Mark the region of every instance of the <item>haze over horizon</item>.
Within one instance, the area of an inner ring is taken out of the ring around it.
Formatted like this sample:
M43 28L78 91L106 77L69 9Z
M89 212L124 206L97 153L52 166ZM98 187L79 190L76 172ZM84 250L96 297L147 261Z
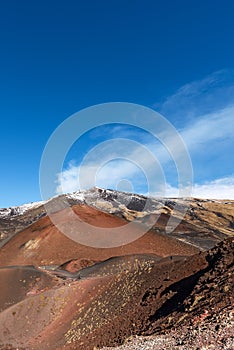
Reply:
M234 3L229 0L218 2L187 1L182 0L175 3L168 1L105 1L97 2L92 0L84 2L72 0L68 3L57 1L34 3L27 0L13 1L1 3L0 19L1 57L0 105L1 125L0 137L1 157L0 188L0 207L7 207L40 200L39 171L41 156L47 141L55 129L71 115L89 106L110 102L130 102L148 107L162 114L180 133L185 143L192 161L194 182L192 195L196 197L234 199L233 145L234 115L234 49L231 44L234 34L234 24L233 19ZM91 130L80 138L71 148L67 154L61 173L54 174L54 185L53 194L78 190L77 177L83 157L94 147L110 139L123 138L130 139L148 148L159 161L165 177L165 188L159 189L157 195L176 196L178 191L177 167L160 148L159 143L143 130L120 124L104 126ZM142 171L126 160L116 158L116 149L108 149L115 160L106 164L97 175L97 186L108 188L129 189L138 193L147 193L147 182ZM127 158L139 151L135 147L122 150ZM101 159L91 159L86 170L87 174ZM145 164L147 170L151 164ZM153 177L147 180L155 181Z

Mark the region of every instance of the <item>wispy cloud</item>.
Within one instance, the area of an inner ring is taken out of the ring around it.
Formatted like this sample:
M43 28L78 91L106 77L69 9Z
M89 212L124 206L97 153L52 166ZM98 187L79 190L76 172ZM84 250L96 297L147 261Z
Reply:
M234 201L234 176L229 177L216 179L212 181L203 183L204 184L194 184L192 192L192 197L200 198L215 199L233 199ZM166 195L168 197L178 197L178 188L174 187L170 186L172 185L167 184Z
M173 94L166 99L161 105L155 105L161 113L169 118L173 118L177 126L184 123L184 120L192 120L203 115L212 113L213 112L224 109L229 106L234 104L234 70L221 70L211 74L203 79L186 84L180 88Z
M140 188L142 183L144 180L142 174L133 167L135 166L126 166L126 164L120 163L114 166L110 164L105 168L102 169L96 181L96 185L99 187L110 188L117 188L121 179L127 179L135 176L137 183L133 187L133 191L145 194L150 194L151 196L180 197L179 188L173 186L168 183L158 183L156 191L150 193L143 191L137 191L137 185ZM193 186L191 196L199 198L228 199L234 199L234 175L229 177L221 178L199 184L195 183ZM73 165L70 165L68 169L63 172L59 175L57 191L59 193L68 193L76 191L80 189L78 177L80 168ZM84 170L85 174L88 178L87 182L87 186L82 186L82 189L89 188L89 175L92 171L91 167L86 167Z
M233 164L233 155L230 151L233 145L234 95L234 76L226 71L219 71L200 81L190 83L182 87L162 104L161 109L165 116L175 120L179 131L187 147L192 158L195 174L195 182L192 193L193 197L220 198L234 198L233 191L234 182L228 164ZM113 141L109 142L102 142L95 150L90 152L82 164L69 163L66 169L57 176L57 193L71 192L96 185L101 187L112 188L117 188L118 183L123 179L129 180L132 184L135 192L146 192L148 184L153 184L150 191L162 195L177 197L179 186L176 165L167 149L158 141L138 129L135 133L133 128L121 125L105 126L101 129L92 131L91 137L101 139L103 131L106 136L107 132ZM164 134L167 146L175 151L179 151L177 139ZM114 140L120 137L128 139L122 139ZM137 141L131 143L130 139ZM203 170L199 173L198 168ZM226 161L222 162L225 156ZM227 153L229 158L227 163Z
M65 170L58 174L57 181L57 193L64 193L92 187L95 185L99 187L112 188L117 188L119 183L124 179L130 181L135 191L139 192L141 188L148 187L147 181L153 183L152 190L161 187L165 181L163 175L162 171L155 155L145 146L131 140L119 139L108 141L106 141L100 144L87 155L82 164L74 165L74 162L70 162L68 166Z

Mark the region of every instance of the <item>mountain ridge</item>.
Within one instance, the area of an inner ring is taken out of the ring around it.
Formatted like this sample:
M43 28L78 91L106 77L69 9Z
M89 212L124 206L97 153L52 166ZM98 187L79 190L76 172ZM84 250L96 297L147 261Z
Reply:
M0 209L0 247L7 243L10 238L23 229L24 229L49 213L57 212L67 207L79 204L85 204L107 213L126 219L129 222L136 220L143 222L147 220L151 215L151 221L156 220L158 216L160 221L164 215L167 221L170 216L180 220L186 212L186 214L182 221L185 220L191 225L196 226L193 231L197 232L199 226L205 236L213 236L206 238L202 237L198 238L203 241L197 245L201 248L203 244L204 248L212 248L212 239L215 243L232 233L233 217L234 216L233 207L234 201L230 200L223 200L188 198L161 198L148 197L136 194L98 188L93 188L89 190L80 191L65 195L60 195L44 201L26 204L18 207L13 207ZM192 244L197 244L192 236L186 241ZM177 238L183 239L178 233Z
M149 349L162 350L174 348L186 350L197 344L202 348L206 340L198 337L200 327L209 328L212 334L206 333L210 342L225 342L225 347L216 349L230 349L229 344L234 343L234 335L224 322L226 317L233 324L231 313L233 302L233 245L234 239L233 220L234 212L233 201L189 199L148 198L144 196L109 190L95 188L88 191L58 196L46 202L34 203L5 213L5 217L0 217L0 235L5 234L0 247L0 323L2 327L0 334L0 350L62 350L92 350L107 346L116 346L124 343L131 336L142 336L146 345L148 335L153 336L153 346L149 345ZM146 229L141 236L119 246L96 247L79 243L79 234L86 235L92 240L96 230L103 233L102 239L109 239L125 226L125 234L133 237L139 225ZM171 233L167 229L170 218L178 220L178 225ZM59 230L65 228L71 230L77 239L73 240ZM157 346L158 333L164 342L162 347ZM134 343L129 342L125 349L136 349ZM184 336L177 330L178 326L188 335ZM186 347L177 347L182 339ZM90 236L89 227L95 228ZM192 333L195 342L190 342ZM214 331L219 326L220 331Z

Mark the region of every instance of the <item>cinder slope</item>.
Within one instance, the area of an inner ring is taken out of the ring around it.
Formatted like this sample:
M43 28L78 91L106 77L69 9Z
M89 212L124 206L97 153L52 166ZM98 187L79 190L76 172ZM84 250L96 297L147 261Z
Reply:
M170 255L191 255L199 251L198 248L184 242L180 241L173 237L168 237L164 234L152 230L137 240L129 244L114 248L93 248L75 242L64 235L53 224L47 216L40 219L29 227L18 233L6 244L0 249L0 266L21 265L33 265L37 266L46 265L60 265L69 260L75 259L104 260L114 256L130 254L138 254L145 253L154 254L162 257ZM86 205L77 205L72 208L82 220L97 227L119 227L127 224L127 221L122 218L101 211ZM65 224L67 223L72 226L72 222L65 209L56 214ZM137 231L137 224L129 229L129 234L133 233L135 228ZM79 232L79 223L75 222L75 227ZM108 229L106 234L109 234Z
M98 228L103 228L101 239L109 238L113 232L112 228L125 228L128 236L136 235L141 225L152 223L150 230L141 237L131 243L114 248L96 248L77 243L61 233L46 214L43 205L27 207L25 212L4 210L0 218L0 237L2 226L9 239L0 249L0 349L37 350L91 350L105 346L116 346L122 343L130 336L160 334L172 329L175 333L179 326L191 330L203 319L212 321L212 315L218 315L220 310L224 310L224 314L233 309L233 237L233 222L234 208L233 201L173 199L148 199L143 196L95 188L91 190L69 196L61 196L50 201L53 215L62 226L71 229L72 234L91 234L85 231L83 222ZM166 233L169 217L179 218L186 207L187 213L176 229L170 234ZM73 219L66 207L67 199L78 219ZM137 218L137 223L127 225Z
M144 196L135 194L97 188L94 188L89 190L78 192L68 195L62 195L51 199L45 202L32 203L18 207L0 209L0 247L6 243L11 237L46 215L45 205L47 210L51 213L55 213L65 209L68 205L73 206L79 204L85 204L96 209L109 214L113 214L128 221L136 220L145 222L159 218L154 229L163 234L170 216L180 220L182 213L186 213L184 219L174 233L177 238L188 242L199 247L201 249L209 249L217 243L229 235L233 235L234 223L234 201L230 200L212 200L185 198L174 199L160 198L148 198Z
M219 307L223 304L231 303L232 290L233 256L233 239L228 239L209 252L205 252L189 257L164 258L160 260L151 255L138 255L114 258L90 268L82 270L82 279L60 281L56 287L27 298L3 311L0 315L0 323L3 327L0 342L2 349L6 349L7 344L16 347L33 350L58 350L67 349L92 350L96 347L116 345L121 343L131 335L150 334L161 331L190 319L201 312L205 306L212 312L213 305Z
M21 266L19 267L13 266L11 267L6 267L0 268L0 284L1 288L0 293L0 312L9 307L19 302L27 297L49 289L56 284L56 278L47 274L44 272L34 268L33 266Z

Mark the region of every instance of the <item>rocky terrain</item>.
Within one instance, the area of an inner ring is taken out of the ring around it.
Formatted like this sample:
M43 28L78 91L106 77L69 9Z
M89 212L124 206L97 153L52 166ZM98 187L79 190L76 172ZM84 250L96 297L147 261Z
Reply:
M138 195L95 188L91 190L57 197L47 201L0 210L0 232L1 236L0 261L0 349L50 350L71 349L92 350L101 348L138 349L234 349L233 314L233 222L234 210L233 201L216 200L148 198ZM87 246L69 238L60 232L51 219L51 215L55 216L62 225L82 233L82 221L104 231L103 240L109 233L108 229L126 227L126 234L133 235L140 225L146 227L146 233L137 239L126 244L106 248ZM179 222L174 231L167 230L172 218ZM67 212L67 204L79 219L78 224Z
M85 204L100 211L120 217L128 221L136 220L147 221L151 218L157 223L153 228L159 232L165 232L165 227L169 217L171 216L176 219L180 219L182 213L186 213L184 219L173 233L177 239L184 240L203 249L211 248L216 243L223 239L228 235L232 235L234 227L233 218L233 207L234 201L230 200L211 200L184 198L177 199L153 198L148 198L144 196L129 193L119 192L112 190L106 190L98 188L94 188L87 191L78 192L68 195L62 195L43 202L43 201L24 205L17 207L6 208L0 209L0 247L4 245L13 235L37 221L42 217L46 216L47 212L51 213L60 211L70 205Z

